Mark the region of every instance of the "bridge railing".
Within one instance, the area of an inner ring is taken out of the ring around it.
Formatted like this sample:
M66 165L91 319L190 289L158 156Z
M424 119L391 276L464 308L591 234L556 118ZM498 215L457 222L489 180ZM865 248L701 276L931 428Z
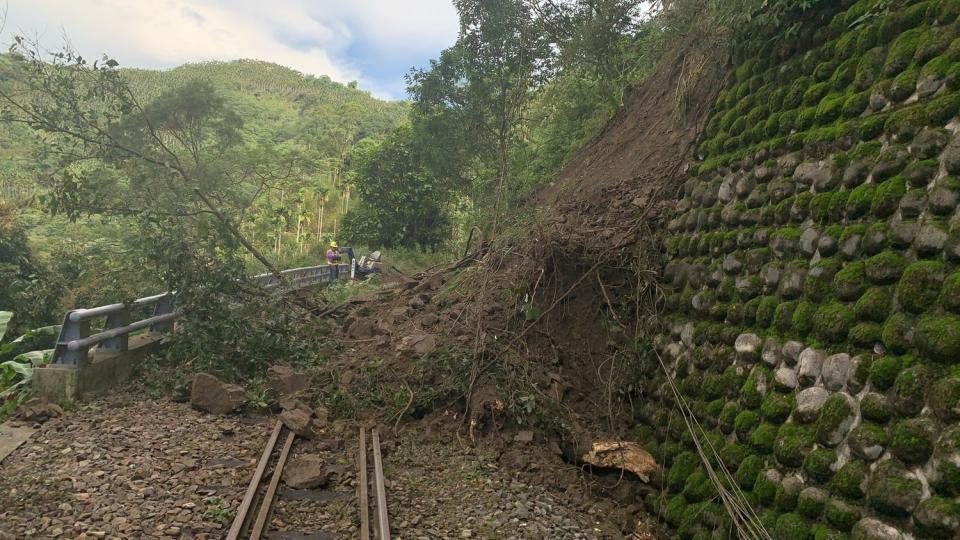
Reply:
M87 363L89 350L95 346L101 351L118 352L128 350L130 334L143 329L148 329L149 334L156 336L174 331L174 320L182 314L174 306L174 295L168 292L138 299L128 303L119 303L96 307L69 310L66 314L55 346L51 364L67 367L77 367ZM282 281L272 274L262 274L252 277L253 281L265 289L272 290L282 286L286 292L349 278L352 273L350 264L339 264L297 268L281 271ZM91 321L105 318L103 330L91 335ZM133 321L134 313L145 310L153 305L152 315Z

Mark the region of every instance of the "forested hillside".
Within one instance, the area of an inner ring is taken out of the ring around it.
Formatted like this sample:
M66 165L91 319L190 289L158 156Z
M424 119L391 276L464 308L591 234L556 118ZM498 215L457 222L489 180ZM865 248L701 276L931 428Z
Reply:
M119 68L115 74L126 83L138 103L147 107L186 86L202 83L236 119L236 135L245 147L262 149L255 159L262 165L285 171L268 182L248 177L238 179L248 185L238 226L254 245L282 267L322 260L323 244L334 238L351 203L351 188L344 180L344 166L351 147L365 139L378 140L404 121L408 107L404 102L383 102L352 84L345 85L260 60L191 64L164 71ZM26 235L28 251L21 245L2 260L5 286L0 302L19 313L18 326L53 324L61 309L121 300L164 288L163 271L150 263L142 250L137 222L138 206L131 204L106 205L107 200L135 197L135 187L115 178L116 171L100 170L83 184L94 189L87 201L57 202L55 192L65 186L56 180L49 153L44 153L45 139L24 122L0 122L0 202L6 226ZM200 97L182 93L169 104L173 107L188 107ZM33 310L30 291L41 290L50 298ZM0 67L10 71L18 62L13 55L0 56ZM15 260L32 260L31 271L27 272ZM248 258L249 272L263 271ZM67 169L79 172L76 163ZM35 88L39 94L51 88ZM40 74L30 74L37 83ZM15 89L10 81L5 88Z

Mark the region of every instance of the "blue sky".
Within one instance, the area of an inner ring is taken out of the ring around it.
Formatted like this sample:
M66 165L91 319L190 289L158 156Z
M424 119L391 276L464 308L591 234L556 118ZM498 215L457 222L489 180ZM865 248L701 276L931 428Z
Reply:
M449 0L9 0L0 2L0 9L6 4L6 23L0 39L5 49L14 34L26 34L52 50L68 39L77 52L93 59L106 52L126 67L169 68L188 62L253 58L275 62L309 74L326 75L342 83L357 79L361 87L382 98L399 99L405 97L403 75L413 66L421 67L455 41L458 25L456 12Z

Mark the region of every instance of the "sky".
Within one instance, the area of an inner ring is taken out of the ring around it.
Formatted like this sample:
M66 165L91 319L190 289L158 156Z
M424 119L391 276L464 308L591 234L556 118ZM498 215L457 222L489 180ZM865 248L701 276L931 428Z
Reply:
M457 14L450 0L0 0L0 14L6 8L5 26L0 36L3 51L17 34L37 39L47 49L57 49L66 39L83 57L97 58L106 53L126 67L165 69L189 62L250 58L274 62L311 75L326 75L339 82L358 81L360 87L383 99L404 99L404 76L411 67L422 67L455 41L458 28Z

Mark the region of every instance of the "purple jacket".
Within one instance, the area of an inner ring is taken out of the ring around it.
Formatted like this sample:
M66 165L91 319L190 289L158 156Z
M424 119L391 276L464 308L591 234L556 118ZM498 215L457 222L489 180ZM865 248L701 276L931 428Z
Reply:
M328 249L326 253L326 257L328 264L335 264L341 260L341 256L340 256L339 252L332 249Z

